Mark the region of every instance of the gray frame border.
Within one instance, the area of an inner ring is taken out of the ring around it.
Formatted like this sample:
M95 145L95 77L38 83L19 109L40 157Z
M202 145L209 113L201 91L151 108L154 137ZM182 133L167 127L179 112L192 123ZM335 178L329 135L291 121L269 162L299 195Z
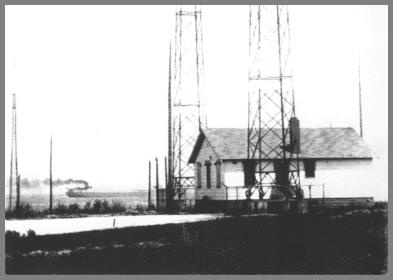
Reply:
M163 3L158 0L60 0L3 0L1 6L2 14L5 19L5 9L5 5L60 5L131 5L160 5L164 4L168 5L191 4L206 5L214 4L217 5L259 4L263 2L265 4L281 4L312 5L316 4L337 5L388 5L390 1L384 0L376 0L372 1L360 0L318 0L310 1L312 0L274 1L269 0L263 1L257 1L215 0L201 0L197 1L189 0L185 1L173 0L167 0ZM58 279L103 279L159 279L262 279L311 279L389 279L387 275L374 276L370 275L307 275L257 275L253 276L235 275L203 275L199 276L193 275L108 275L37 275L33 276L29 275L5 275L5 264L3 260L0 264L0 279L28 279L35 280ZM1 223L2 230L0 246L0 255L5 261L4 236L4 222ZM388 271L392 271L391 252L392 246L391 237L389 234L388 257ZM5 20L1 20L2 50L5 55ZM392 209L389 204L388 232L392 232ZM5 87L5 78L4 67L2 67L1 85L4 91ZM4 206L4 188L1 188L1 202ZM1 207L0 214L2 220L4 220L4 207ZM390 201L392 201L392 193L390 192L388 196ZM2 64L4 64L6 56L2 56ZM391 149L389 153L389 159L392 155L393 151ZM2 178L4 183L5 175L3 172ZM5 151L1 150L2 155L4 156ZM1 101L4 106L4 97ZM391 73L389 80L393 79ZM2 123L4 132L4 120ZM389 59L389 66L391 63L391 59Z

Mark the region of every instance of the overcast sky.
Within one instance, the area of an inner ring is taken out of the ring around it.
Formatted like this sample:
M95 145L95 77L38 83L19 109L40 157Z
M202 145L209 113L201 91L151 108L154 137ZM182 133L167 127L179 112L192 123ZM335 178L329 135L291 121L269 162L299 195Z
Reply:
M162 168L167 146L167 92L169 39L174 35L175 6L24 6L5 6L5 172L9 173L12 92L17 94L19 169L22 177L47 179L49 168L49 139L53 135L53 165L55 178L76 178L88 180L93 186L142 187L147 184L147 163L156 156L160 157ZM387 162L383 167L387 183L388 119L388 6L290 6L290 15L296 112L302 127L350 126L359 129L358 102L358 55L360 57L363 99L364 138L376 155ZM205 70L205 92L209 127L247 127L248 23L248 6L202 6Z

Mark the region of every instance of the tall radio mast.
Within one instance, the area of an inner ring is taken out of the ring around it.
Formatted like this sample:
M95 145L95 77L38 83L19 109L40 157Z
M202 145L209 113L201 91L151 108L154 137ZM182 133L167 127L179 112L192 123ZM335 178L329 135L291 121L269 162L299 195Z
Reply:
M168 190L172 197L167 199L172 199L176 194L179 200L187 188L194 186L194 173L193 166L187 163L194 144L203 125L201 119L201 114L202 106L201 99L203 68L203 55L202 46L203 42L202 29L202 17L200 8L196 6L186 6L176 9L176 16L174 48L173 60L173 71L169 75L168 106L169 121L168 132ZM170 62L170 72L172 67ZM171 203L167 201L167 206Z
M249 11L249 77L248 110L247 155L247 159L244 163L246 193L248 200L257 189L261 200L270 189L270 198L287 198L302 197L300 186L299 165L298 154L300 150L300 133L299 122L295 115L295 106L292 79L291 59L288 7L276 5L252 5Z
M15 181L15 187L18 188L18 167L17 146L17 125L16 120L17 122L16 107L16 96L14 92L13 96L12 115L12 135L11 148L10 169L10 173L9 194L9 210L12 210L13 196L13 184Z

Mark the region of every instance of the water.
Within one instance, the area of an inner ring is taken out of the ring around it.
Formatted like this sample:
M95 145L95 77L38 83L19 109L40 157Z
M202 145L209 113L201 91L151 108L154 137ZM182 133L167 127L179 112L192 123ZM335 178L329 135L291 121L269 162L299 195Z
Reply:
M113 201L121 201L127 208L131 208L135 209L138 205L142 207L147 208L148 202L148 192L143 190L130 192L117 192L115 196L111 195L107 197L68 197L63 191L57 190L53 194L53 207L55 207L59 204L63 204L68 205L76 203L82 208L89 200L93 205L94 200L98 199L102 200L105 199L110 203ZM49 193L41 192L30 192L26 193L22 188L21 193L21 202L25 202L30 204L34 208L32 209L41 211L49 208ZM156 198L155 192L152 191L151 197L153 205ZM6 209L8 206L8 197L6 194ZM15 201L15 196L12 200Z

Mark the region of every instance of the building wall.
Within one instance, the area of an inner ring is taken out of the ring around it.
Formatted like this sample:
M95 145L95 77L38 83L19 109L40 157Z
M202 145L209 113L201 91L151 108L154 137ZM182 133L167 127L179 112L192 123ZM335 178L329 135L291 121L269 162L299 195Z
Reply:
M306 178L304 171L301 171L301 186L315 185L312 189L312 197L322 197L323 193L322 185L325 185L325 197L373 197L375 192L374 188L376 188L379 179L375 175L375 167L371 161L353 161L348 160L337 162L330 161L332 162L317 161L316 164L315 178ZM309 197L309 192L307 187L303 187L305 197Z
M327 160L322 161L316 161L316 165L315 178L306 178L302 161L300 161L301 177L301 184L306 185L303 189L306 198L310 195L307 185L315 185L312 189L312 197L322 197L323 193L323 189L322 185L325 184L325 197L343 197L372 196L370 190L374 184L371 179L372 175L370 172L372 161L364 160ZM201 188L195 188L195 199L199 200L206 196L213 200L238 199L245 199L245 191L242 187L244 183L243 166L241 160L225 161L219 161L214 151L205 139L195 162L201 164ZM217 188L217 176L215 163L221 162L221 172L220 176L222 185L221 188ZM207 189L207 177L206 162L211 162L211 187ZM196 163L194 166L195 174L195 178L197 178ZM256 191L252 198L257 199L258 195ZM230 187L227 191L226 186Z
M195 194L195 199L199 200L206 196L211 199L216 200L225 200L226 198L225 188L222 185L226 183L224 181L223 168L222 163L216 155L214 151L206 139L203 143L198 155L196 159L196 163L194 165L194 169L196 181ZM221 166L220 178L221 180L221 186L218 189L217 185L217 181L216 164L220 164ZM201 177L200 188L198 188L197 164L201 164ZM210 163L210 188L208 188L207 177L207 168L206 163Z

